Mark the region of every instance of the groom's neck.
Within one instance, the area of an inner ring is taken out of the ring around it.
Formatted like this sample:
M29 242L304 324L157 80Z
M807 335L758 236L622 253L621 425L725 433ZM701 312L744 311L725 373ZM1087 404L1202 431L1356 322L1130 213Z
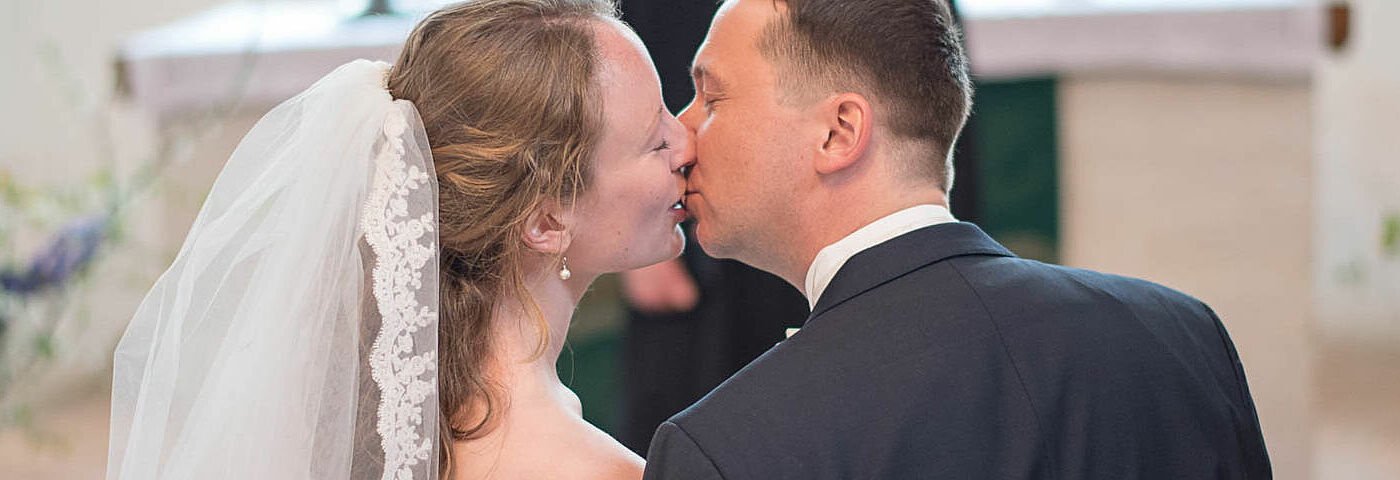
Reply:
M780 272L773 272L795 286L805 294L805 282L808 271L818 253L824 248L845 238L860 229L884 217L911 207L924 204L947 205L947 196L937 187L887 187L858 190L822 192L805 205L801 214L797 238Z

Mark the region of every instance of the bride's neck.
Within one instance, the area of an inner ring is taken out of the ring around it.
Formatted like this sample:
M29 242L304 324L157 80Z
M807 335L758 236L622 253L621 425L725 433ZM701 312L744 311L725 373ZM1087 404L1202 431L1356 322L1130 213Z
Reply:
M519 405L523 402L550 401L577 402L565 390L557 374L556 363L565 342L573 313L586 290L596 276L576 273L568 280L559 279L556 272L546 268L539 272L526 276L525 289L531 298L523 299L514 294L506 294L496 303L493 324L491 376L511 399L511 403ZM529 307L529 301L539 308L537 312ZM547 329L540 328L540 314Z

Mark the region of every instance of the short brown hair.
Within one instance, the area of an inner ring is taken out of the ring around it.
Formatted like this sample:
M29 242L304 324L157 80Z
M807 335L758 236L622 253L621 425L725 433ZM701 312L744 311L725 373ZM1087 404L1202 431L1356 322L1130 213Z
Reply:
M951 150L970 112L972 89L959 28L955 25L949 5L943 0L773 0L787 5L787 14L769 24L758 41L759 49L777 68L782 95L811 94L814 87L826 90L822 93L845 91L874 96L871 100L887 109L889 128L898 136L934 145L936 157L916 169L935 178L944 191L951 190L953 175Z
M595 79L600 57L593 33L597 24L617 19L616 5L609 0L476 0L446 6L423 19L411 33L387 80L392 97L413 101L425 128L439 186L440 243L439 398L443 470L450 469L451 441L472 439L487 433L503 403L483 369L490 356L492 315L499 298L517 297L535 314L543 343L548 338L546 325L525 288L520 259L528 247L521 241L527 217L548 201L570 204L588 185L590 161L603 128L602 109Z

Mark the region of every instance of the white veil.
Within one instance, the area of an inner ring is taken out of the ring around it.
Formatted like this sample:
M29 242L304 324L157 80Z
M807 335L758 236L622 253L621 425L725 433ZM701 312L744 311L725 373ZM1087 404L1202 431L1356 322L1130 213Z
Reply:
M437 479L439 439L437 385L438 278L437 187L426 135L412 103L393 99L385 87L389 64L359 60L343 65L261 119L237 147L213 187L173 264L158 280L139 307L115 353L108 479Z

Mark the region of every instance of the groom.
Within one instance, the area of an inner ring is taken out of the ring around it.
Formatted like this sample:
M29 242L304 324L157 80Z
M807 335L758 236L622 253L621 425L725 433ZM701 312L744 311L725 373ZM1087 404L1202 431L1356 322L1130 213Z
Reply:
M690 174L686 206L696 217L696 236L708 254L740 260L776 274L803 291L813 310L804 327L658 429L648 456L647 479L996 478L1269 478L1270 466L1242 366L1220 321L1206 304L1153 283L1019 259L972 224L957 222L946 207L952 176L949 151L968 114L971 96L964 55L943 0L727 0L694 60L695 99L680 118L696 135L697 162Z

